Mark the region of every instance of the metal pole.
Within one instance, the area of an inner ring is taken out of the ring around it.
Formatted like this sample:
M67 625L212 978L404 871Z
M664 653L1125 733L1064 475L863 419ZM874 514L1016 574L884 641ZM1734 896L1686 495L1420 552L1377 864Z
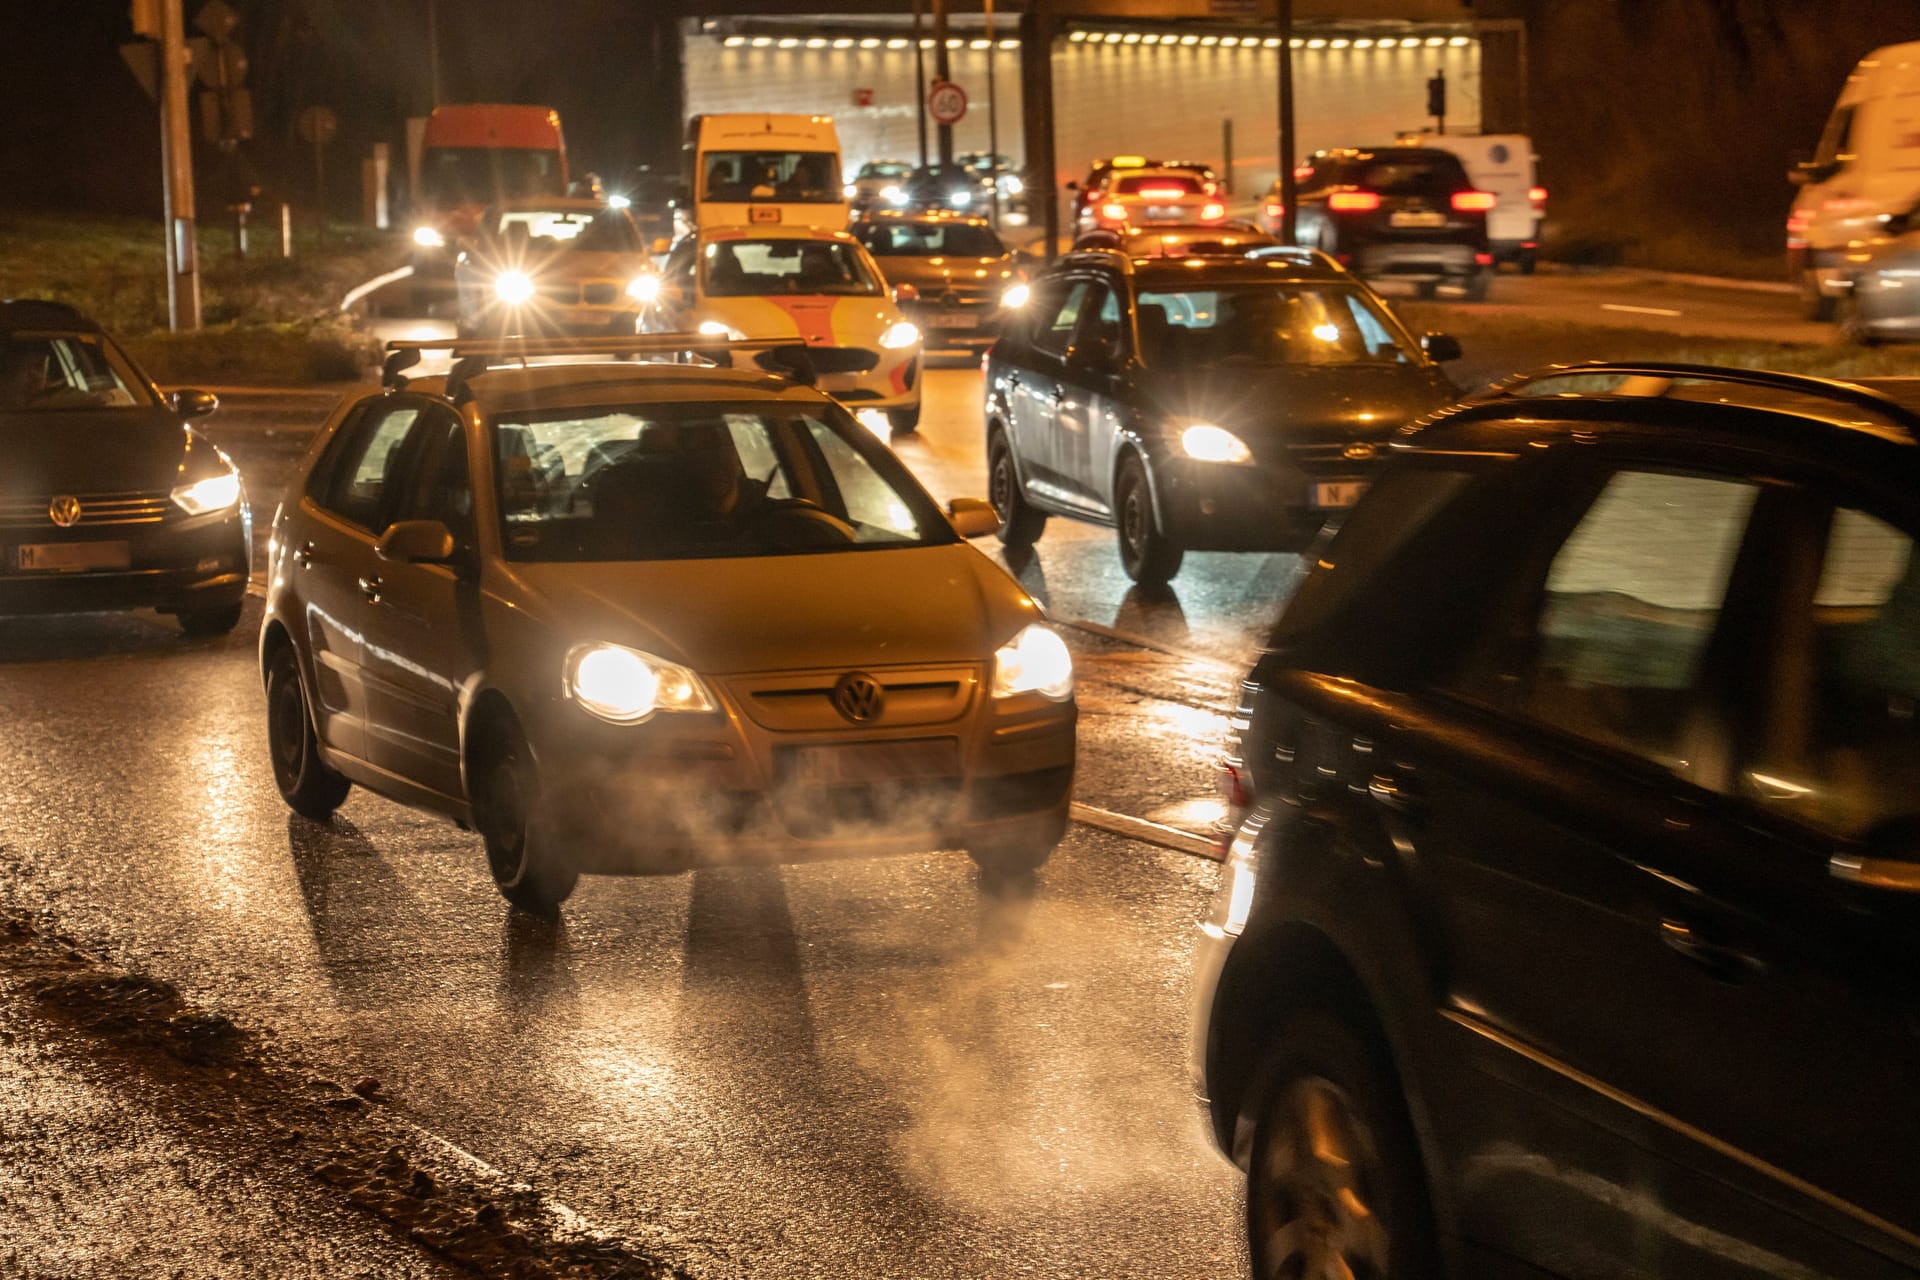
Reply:
M1280 241L1290 245L1296 243L1297 213L1295 166L1295 129L1292 42L1293 20L1293 0L1276 0L1279 38L1278 113L1279 123L1278 146L1280 199L1283 206L1280 229Z
M430 106L437 107L441 101L439 30L437 19L437 0L426 0L428 63L429 72Z
M162 129L163 183L166 211L166 253L170 328L176 332L199 329L201 318L196 246L195 205L191 152L191 118L188 107L188 54L185 39L182 0L162 0L159 60L159 98Z
M994 226L998 228L1001 220L1000 197L998 183L1000 168L997 135L997 100L995 84L995 65L997 61L997 44L995 38L993 0L984 0L985 38L987 42L987 60L986 73L989 137L989 167L991 214Z
M1023 108L1025 148L1029 178L1028 191L1030 210L1037 199L1042 227L1041 252L1048 261L1055 259L1061 227L1059 188L1055 154L1053 90L1051 56L1054 27L1049 0L1031 0L1021 18Z
M916 93L916 114L918 134L919 164L923 169L927 166L929 156L927 126L927 88L924 51L922 43L923 23L923 0L913 0L913 19L912 26L915 67Z
M948 44L948 25L946 0L932 0L935 52L936 80L944 84L952 79ZM951 125L942 123L937 126L939 164L944 168L953 164L953 130Z

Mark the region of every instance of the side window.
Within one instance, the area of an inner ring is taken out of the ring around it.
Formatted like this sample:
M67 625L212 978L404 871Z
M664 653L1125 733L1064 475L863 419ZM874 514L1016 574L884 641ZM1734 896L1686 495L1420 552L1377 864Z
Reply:
M1815 157L1820 164L1843 163L1853 157L1851 134L1857 108L1857 104L1837 108L1825 126Z
M405 518L437 520L445 524L462 544L471 545L475 534L473 511L474 502L464 424L457 419L437 413L422 429L430 438L422 448L422 460L426 469L420 483L414 487L413 500L402 514Z
M1785 759L1763 761L1744 778L1750 794L1815 826L1849 836L1862 834L1879 822L1920 812L1920 557L1915 557L1913 536L1861 511L1839 508L1832 517L1821 574L1811 604L1812 680L1787 715L1794 730L1786 736L1798 748Z
M844 518L862 532L861 541L887 541L887 534L915 540L923 535L917 520L885 478L845 440L824 423L809 417L804 422L832 478L843 510Z
M1075 344L1083 344L1092 340L1104 338L1116 353L1124 350L1120 303L1116 290L1109 284L1101 283L1094 286L1098 293L1082 305L1083 317Z
M406 453L403 446L420 411L417 405L398 404L376 407L364 415L338 442L339 458L328 460L326 488L315 497L324 508L361 527L376 532L391 495L388 482L398 480Z
M1725 478L1624 470L1611 478L1551 560L1517 670L1501 672L1512 708L1530 718L1639 755L1670 769L1706 782L1710 770L1691 760L1696 748L1688 719L1708 645L1719 621L1732 572L1758 492L1756 485ZM1727 756L1726 744L1716 743L1711 757L1716 764Z
M1074 280L1069 283L1063 295L1056 295L1059 304L1049 313L1043 311L1037 315L1032 341L1038 349L1062 356L1066 353L1092 284L1086 280Z

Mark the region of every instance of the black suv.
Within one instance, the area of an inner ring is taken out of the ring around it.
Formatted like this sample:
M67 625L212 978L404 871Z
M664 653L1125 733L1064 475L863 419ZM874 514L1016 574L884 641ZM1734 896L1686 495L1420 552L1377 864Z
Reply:
M1278 246L1236 258L1133 258L1112 249L1075 253L1035 281L1022 315L994 347L987 363L985 416L990 495L1001 520L1000 538L1011 549L1031 546L1051 513L1116 526L1123 567L1136 582L1165 583L1178 572L1185 550L1299 550L1332 513L1356 501L1372 472L1376 453L1395 428L1453 399L1456 390L1436 364L1459 354L1458 344L1443 334L1415 340L1371 290L1322 254Z
M1366 277L1400 279L1414 284L1420 297L1433 297L1442 283L1460 286L1469 300L1484 300L1494 267L1486 220L1496 197L1474 187L1457 155L1436 148L1397 146L1316 151L1297 180L1297 243L1319 248ZM1271 221L1279 198L1277 182L1265 201Z
M1247 1215L1255 1275L1667 1277L1911 1277L1920 1271L1920 599L1920 416L1868 386L1704 367L1588 365L1522 378L1402 433L1371 492L1327 544L1246 682L1222 782L1233 806L1225 878L1197 958L1194 1065L1217 1144L1248 1172Z

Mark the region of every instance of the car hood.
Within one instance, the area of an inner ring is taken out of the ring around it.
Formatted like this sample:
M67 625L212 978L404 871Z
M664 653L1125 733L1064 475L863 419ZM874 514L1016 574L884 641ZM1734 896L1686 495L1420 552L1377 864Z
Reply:
M991 562L964 542L945 546L775 557L575 564L523 564L512 567L546 617L563 620L569 644L602 640L626 644L711 675L982 661L1039 613L1038 606Z
M601 279L628 281L654 270L651 259L644 254L613 251L574 250L561 247L549 251L536 252L524 268L538 281ZM491 277L498 269L497 265L469 255L459 261L457 268L468 273Z
M1004 257L955 257L942 255L934 257L886 256L877 260L889 284L911 283L922 291L941 290L951 284L986 286L998 282L1011 282L1015 275L1012 259Z
M694 321L717 320L738 330L751 339L790 339L798 337L810 346L875 347L880 336L903 316L891 300L879 295L768 295L739 297L702 298L695 309Z
M192 471L200 451L213 455L213 447L162 409L62 409L34 414L0 414L0 490L10 495L34 497L167 490L179 484Z
M1166 418L1212 422L1242 436L1252 447L1262 440L1297 443L1382 437L1408 421L1453 402L1459 393L1440 370L1431 366L1293 366L1197 369L1151 375L1146 380L1147 401Z

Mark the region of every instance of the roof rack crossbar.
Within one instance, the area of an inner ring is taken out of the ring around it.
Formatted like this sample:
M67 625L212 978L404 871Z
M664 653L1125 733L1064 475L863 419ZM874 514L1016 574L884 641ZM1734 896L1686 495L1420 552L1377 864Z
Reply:
M1535 382L1573 376L1611 375L1714 382L1801 393L1847 404L1870 411L1920 437L1920 415L1883 392L1851 382L1780 372L1683 363L1587 361L1550 365L1538 370L1514 374L1490 386L1488 397L1510 397L1520 388Z

